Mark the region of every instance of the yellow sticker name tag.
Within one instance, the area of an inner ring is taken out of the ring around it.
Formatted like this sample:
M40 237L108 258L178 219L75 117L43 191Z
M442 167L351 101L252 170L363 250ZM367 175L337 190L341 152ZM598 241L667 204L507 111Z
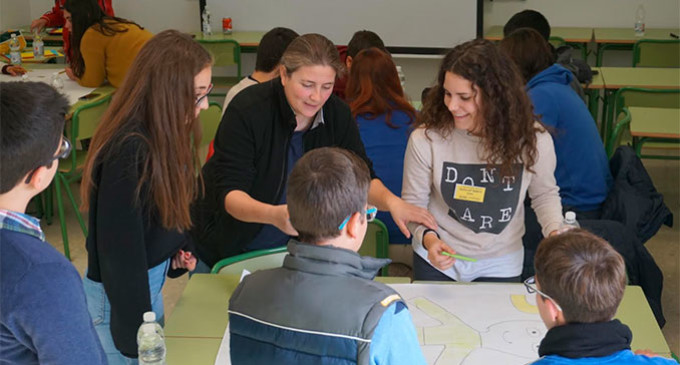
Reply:
M482 203L484 202L485 192L486 188L459 184L457 184L454 193L454 199L473 202Z
M394 294L387 297L380 302L383 307L387 307L388 306L393 302L401 299L399 295L395 294Z

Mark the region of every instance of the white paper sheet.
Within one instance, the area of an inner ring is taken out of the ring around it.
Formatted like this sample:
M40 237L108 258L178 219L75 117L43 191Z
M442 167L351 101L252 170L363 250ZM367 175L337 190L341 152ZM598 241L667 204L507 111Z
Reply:
M492 284L464 285L415 284L390 284L407 303L415 325L418 338L427 363L431 365L455 365L498 364L517 365L530 363L538 358L538 347L547 330L540 318L535 301L535 294L528 294L522 285ZM229 327L227 327L214 365L231 365L229 351Z
M44 82L51 85L52 76L54 73L63 70L63 68L47 68L45 69L31 69L24 75L25 77L20 76L0 75L0 82L25 81ZM96 89L94 88L82 87L76 82L71 80L63 73L58 76L63 81L64 87L60 92L66 96L71 106L77 102L78 102L79 98L90 93Z

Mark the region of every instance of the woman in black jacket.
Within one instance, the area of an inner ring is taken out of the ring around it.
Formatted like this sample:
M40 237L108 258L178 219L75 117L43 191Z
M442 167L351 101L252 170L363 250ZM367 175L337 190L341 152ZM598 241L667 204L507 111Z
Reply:
M409 237L405 224L410 221L419 222L436 229L436 222L426 210L406 203L389 191L375 175L360 138L356 124L346 103L331 94L336 76L344 71L344 66L340 61L336 47L326 38L317 34L307 34L297 38L289 46L281 59L280 78L245 89L234 98L225 112L215 139L215 154L204 167L205 194L194 207L192 217L195 225L192 232L200 261L197 271L206 271L219 260L248 251L285 245L289 237L298 235L289 222L285 198L288 174L297 160L305 152L315 148L330 146L341 147L353 151L368 164L372 177L368 201L382 210L389 211L402 232Z

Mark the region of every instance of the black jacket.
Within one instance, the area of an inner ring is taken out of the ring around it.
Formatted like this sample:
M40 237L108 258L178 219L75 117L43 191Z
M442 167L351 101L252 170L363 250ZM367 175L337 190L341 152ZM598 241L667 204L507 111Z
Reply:
M609 219L618 221L634 230L643 244L657 233L663 223L671 228L673 221L673 215L663 201L663 196L656 190L652 181L640 160L632 148L625 146L620 146L610 160L610 167L614 181L612 189L603 204L602 213L602 219Z
M224 198L230 191L239 190L250 195L253 199L270 204L278 204L287 180L287 157L290 139L297 124L294 113L287 101L280 78L248 87L239 93L229 105L220 123L214 143L215 153L203 168L205 191L192 209L193 230L192 235L196 244L199 258L211 267L221 259L243 253L246 247L262 228L262 224L242 222L229 215L224 208ZM376 178L371 163L366 154L354 119L347 104L333 94L322 107L324 123L311 127L303 136L304 152L317 148L336 146L353 151L368 164L372 178Z
M102 283L111 306L110 319L111 332L116 348L128 357L137 357L137 331L142 322L143 313L152 309L148 276L148 270L171 258L181 249L192 251L189 234L163 228L148 188L141 188L138 201L136 191L143 166L143 160L148 151L148 147L141 137L132 137L119 144L109 142L112 146L97 163L93 172L93 180L96 187L90 195L89 210L89 234L86 240L88 255L87 277L96 282ZM167 276L177 277L187 270L171 270ZM146 135L142 130L137 132Z

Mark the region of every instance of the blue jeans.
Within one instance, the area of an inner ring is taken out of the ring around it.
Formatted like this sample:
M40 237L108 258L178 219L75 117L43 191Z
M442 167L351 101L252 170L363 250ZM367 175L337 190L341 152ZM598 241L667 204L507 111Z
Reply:
M111 333L110 324L110 316L111 312L110 303L105 292L103 284L91 280L85 275L83 282L85 292L87 300L88 310L93 322L95 328L107 357L109 365L138 365L138 359L125 357L115 347ZM156 314L157 321L163 326L164 321L164 309L162 291L168 269L170 265L170 258L164 262L148 270L148 276L152 309Z

